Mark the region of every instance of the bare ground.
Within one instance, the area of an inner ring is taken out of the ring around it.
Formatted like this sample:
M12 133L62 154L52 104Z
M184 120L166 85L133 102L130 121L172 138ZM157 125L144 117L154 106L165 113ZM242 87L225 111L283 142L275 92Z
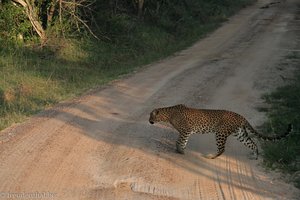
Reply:
M266 199L297 199L300 195L298 190L267 173L259 166L260 161L248 159L249 150L233 138L229 138L225 153L216 159L210 160L203 157L204 154L215 152L216 148L213 135L192 135L185 155L175 154L175 142L178 136L172 129L164 125L151 126L148 122L148 115L153 108L181 103L200 108L219 108L232 110L245 116L254 126L258 126L265 120L265 116L257 111L257 107L264 106L260 98L262 94L285 82L279 76L289 76L293 69L287 68L278 68L276 64L294 47L299 39L299 5L296 0L284 1L266 6L271 1L259 0L256 4L241 11L216 31L190 48L162 61L148 66L131 76L115 82L106 87L90 93L76 100L63 103L31 119L26 123L9 128L0 133L0 199L20 199L20 194L24 197L36 194L39 198L50 199L90 200L95 199L229 199L247 199L251 200Z

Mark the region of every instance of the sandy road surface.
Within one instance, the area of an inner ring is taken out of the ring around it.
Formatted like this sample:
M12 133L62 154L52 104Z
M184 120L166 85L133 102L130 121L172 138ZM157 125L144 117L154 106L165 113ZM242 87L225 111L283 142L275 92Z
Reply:
M279 75L288 75L292 69L284 68L279 70L275 64L295 45L300 29L298 1L283 1L266 9L258 9L270 1L263 1L241 11L208 37L198 42L192 47L158 63L151 65L129 77L113 83L107 87L74 101L62 104L31 119L24 124L7 129L0 134L0 199L29 199L30 194L45 199L81 199L85 200L102 199L234 199L295 199L300 196L299 191L263 172L258 166L259 161L248 159L249 150L233 138L228 139L226 153L214 160L204 159L203 154L215 152L216 148L213 135L192 135L185 155L176 154L174 145L177 135L171 128L161 125L152 126L148 122L148 114L155 107L165 106L181 103L197 107L230 109L243 115L255 126L260 125L264 119L263 114L256 111L254 107L261 106L260 94L283 82Z

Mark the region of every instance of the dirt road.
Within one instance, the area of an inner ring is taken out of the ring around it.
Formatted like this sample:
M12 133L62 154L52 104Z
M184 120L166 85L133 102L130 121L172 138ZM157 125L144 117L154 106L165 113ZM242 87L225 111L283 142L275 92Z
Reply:
M248 159L249 150L233 138L229 138L225 153L214 160L204 159L203 154L216 152L214 135L193 135L190 139L185 156L175 153L175 142L178 134L165 125L150 125L148 121L149 113L153 108L181 103L200 108L219 108L232 110L243 115L256 127L265 120L263 113L259 113L255 108L262 105L261 94L283 83L280 75L288 76L292 70L287 67L279 69L276 63L294 47L300 30L299 22L300 8L296 0L282 1L265 9L259 9L271 1L259 0L256 4L241 11L216 31L190 48L160 62L150 65L131 76L115 82L106 87L73 101L64 103L37 116L25 123L2 131L0 135L0 199L33 199L34 195L39 199L68 199L72 200L115 199L213 199L257 200L262 199L297 199L300 194L293 186L286 184L265 173L259 165L260 161Z

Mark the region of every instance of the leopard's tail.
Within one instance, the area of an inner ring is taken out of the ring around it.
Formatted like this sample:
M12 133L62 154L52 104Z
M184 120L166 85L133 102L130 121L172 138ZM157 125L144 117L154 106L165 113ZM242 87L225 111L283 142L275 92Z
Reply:
M245 128L248 133L252 133L258 137L258 138L268 141L277 141L288 136L292 131L292 124L289 124L288 127L287 131L283 134L272 136L268 136L262 135L262 134L257 132L248 122L246 125L245 123Z

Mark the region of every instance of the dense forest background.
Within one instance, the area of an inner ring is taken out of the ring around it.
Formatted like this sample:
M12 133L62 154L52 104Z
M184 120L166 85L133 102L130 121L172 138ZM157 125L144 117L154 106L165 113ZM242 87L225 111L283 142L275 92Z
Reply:
M107 0L0 0L0 130L22 120L29 116L65 99L74 97L89 89L97 87L124 74L128 73L141 66L170 55L175 52L188 46L217 27L231 15L240 9L254 2L254 0Z
M49 39L58 36L75 37L87 33L98 39L114 40L120 34L128 35L136 30L138 26L145 24L163 29L173 34L182 34L186 28L197 24L203 24L216 19L214 18L224 19L230 14L239 8L248 4L250 0L172 0L105 0L1 0L0 17L1 38L25 40L26 41L31 40L37 36L42 44L49 42Z

